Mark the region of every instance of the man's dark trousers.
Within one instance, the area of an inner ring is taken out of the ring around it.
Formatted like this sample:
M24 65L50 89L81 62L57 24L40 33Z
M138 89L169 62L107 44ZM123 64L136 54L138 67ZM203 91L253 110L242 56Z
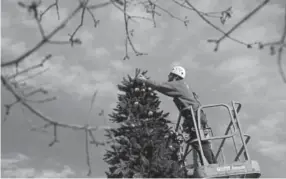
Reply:
M203 152L205 157L209 164L212 164L217 163L217 162L211 148L210 142L208 141L201 141ZM200 159L200 161L203 161L203 159L200 151L199 144L198 142L194 142L192 145L192 147L196 150L199 155Z
M212 164L217 163L217 160L216 160L214 155L209 141L201 141L202 147L203 152L205 157L209 164ZM197 137L196 133L194 130L192 117L189 112L189 114L186 114L187 118L186 116L183 126L185 132L189 133L191 139L189 140L196 139ZM200 159L200 161L204 161L203 160L200 150L198 141L192 144L192 147L196 150L199 155ZM205 127L207 122L206 115L202 113L201 114L201 124L204 129ZM196 122L198 126L197 119L196 121ZM197 118L197 115L194 116ZM194 113L197 114L197 112Z

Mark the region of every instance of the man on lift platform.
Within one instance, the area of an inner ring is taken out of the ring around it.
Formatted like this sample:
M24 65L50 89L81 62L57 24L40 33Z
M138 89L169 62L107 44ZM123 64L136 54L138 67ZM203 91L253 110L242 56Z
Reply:
M159 83L148 79L140 74L136 79L150 86L155 90L165 95L173 98L173 101L177 107L179 111L191 105L195 114L195 118L197 118L197 111L200 105L199 101L198 101L194 92L192 92L188 85L184 81L185 75L186 77L186 72L184 68L180 66L175 66L169 74L167 82ZM192 116L190 110L186 110L182 112L182 116L185 118L183 126L185 132L189 134L190 139L197 139L196 133L193 122ZM209 141L202 141L202 147L205 157L209 164L213 164L217 162L215 158ZM207 125L207 120L205 114L201 111L201 124L203 129L205 129ZM198 142L193 142L192 146L198 153L201 161L203 161Z

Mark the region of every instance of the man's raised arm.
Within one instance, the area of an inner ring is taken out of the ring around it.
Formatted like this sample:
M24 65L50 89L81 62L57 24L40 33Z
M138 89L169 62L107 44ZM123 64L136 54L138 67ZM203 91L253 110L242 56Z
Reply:
M178 90L174 81L170 82L164 82L160 83L155 81L146 79L146 80L143 81L147 84L147 85L161 93L170 97L177 97L181 96L180 92Z

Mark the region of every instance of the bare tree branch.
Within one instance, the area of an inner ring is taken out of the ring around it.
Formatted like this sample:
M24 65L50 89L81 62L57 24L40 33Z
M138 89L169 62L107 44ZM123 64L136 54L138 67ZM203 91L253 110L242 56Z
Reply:
M79 125L73 124L69 124L61 123L57 121L55 121L48 117L44 115L40 112L35 109L26 102L25 99L18 94L17 93L6 78L1 75L1 79L3 84L7 89L9 91L13 94L17 101L18 100L28 109L34 114L48 123L55 124L59 127L66 128L70 128L76 130L85 130L86 128L87 127ZM90 130L94 131L98 129L97 125L96 127L88 127L88 130Z
M4 117L2 121L4 123L6 120L7 122L7 119L13 106L21 102L18 99L16 100L10 104L3 105L5 106L5 113ZM26 98L27 97L29 97L37 93L41 93L40 92L45 94L46 93L47 93L44 89L40 88L38 89L37 89L26 94L22 93L22 97L25 97L25 99L27 101L29 100L27 99Z
M282 61L282 56L284 49L285 48L286 48L285 40L286 34L286 7L285 5L284 19L284 23L283 32L280 39L277 41L264 43L260 42L257 43L260 50L268 46L270 47L270 55L274 55L277 54L277 58L278 72L279 72L283 82L286 83L286 76L285 72L283 68Z
M49 40L57 33L64 28L69 21L82 9L84 9L88 7L90 9L94 9L104 7L111 3L103 3L95 5L87 6L86 6L87 1L83 1L85 2L81 2L78 6L67 18L62 21L59 26L55 28L52 32L45 36L44 36L42 40L31 49L26 52L14 60L2 63L1 66L1 67L5 67L13 65L18 64L33 53L43 46L44 44L49 43L54 43ZM34 16L38 18L37 14L36 5L32 3L29 7L25 6L22 2L22 7L26 7L33 10L35 12L34 15ZM72 38L72 44L77 43L81 44L80 43L79 39L73 39L73 34L70 39L70 42ZM75 32L73 33L74 35L79 28L77 28Z
M147 53L142 53L137 51L131 39L129 29L128 21L130 20L130 16L127 15L127 0L124 0L124 19L125 25L126 41L125 45L126 47L126 53L123 59L124 60L129 59L128 52L128 44L129 44L136 55L136 56L147 55Z
M5 67L10 66L16 64L18 64L33 53L40 48L45 44L46 44L48 40L52 38L57 32L64 28L67 23L77 14L82 7L79 5L62 23L49 34L37 44L31 49L26 52L19 57L14 60L7 62L1 64L1 67Z
M219 47L219 45L221 42L222 41L230 34L235 30L242 24L255 14L257 12L269 2L269 0L265 0L253 10L244 17L235 25L227 32L221 37L217 40L215 40L216 45L214 51L217 51ZM187 0L186 0L187 2L189 1Z
M218 27L211 22L207 19L204 16L201 12L201 11L198 10L187 0L184 1L186 2L189 7L190 5L191 10L195 11L201 18L203 20L208 24L218 31L222 33L222 35L223 33L225 37L227 37L232 40L240 44L244 45L248 46L246 45L250 45L246 43L236 39L230 36L230 34L228 34ZM208 42L216 42L216 40L208 40Z
M110 2L87 6L89 0L81 1L80 2L79 6L50 33L46 35L42 25L41 21L46 12L48 12L52 7L56 6L58 17L59 18L58 0L56 0L54 4L50 5L45 11L39 14L38 8L42 2L32 2L29 6L21 2L18 3L21 7L26 8L28 11L33 13L33 16L37 24L42 37L42 40L31 49L26 52L19 57L14 60L2 63L0 67L5 68L15 65L16 69L16 73L11 75L12 76L5 77L1 74L1 79L2 83L6 88L16 99L12 104L5 105L6 111L3 122L5 122L12 108L16 104L21 103L23 107L27 108L31 112L47 123L43 127L31 126L31 131L39 131L44 132L47 127L53 126L54 133L54 137L53 141L49 145L50 147L59 142L58 137L58 128L67 128L75 130L83 130L86 132L86 136L90 135L94 131L99 129L103 129L103 127L91 126L88 125L84 126L73 124L67 124L56 121L46 116L39 111L33 107L28 103L45 103L51 101L56 100L56 97L48 97L43 99L37 100L32 100L27 98L41 92L47 93L45 90L39 89L26 93L24 92L25 88L21 88L20 81L24 81L28 79L32 78L44 72L45 70L20 80L16 80L15 78L22 75L27 73L35 69L42 67L47 60L51 58L51 55L47 55L39 64L29 67L20 71L18 70L19 64L45 44L47 43L54 44L69 44L73 45L75 43L79 44L81 43L79 39L74 39L74 37L78 31L83 25L85 9L90 14L94 22L95 27L100 20L96 20L92 12L92 10L103 7L111 3ZM50 39L57 33L65 27L66 25L80 10L82 10L80 23L70 37L69 41L51 41ZM95 140L94 136L92 136L93 142L94 144L99 145L97 144L105 145L106 142L100 142ZM91 173L91 169L89 159L86 160L89 168L89 176ZM85 151L88 151L88 145ZM87 146L89 142L87 138Z
M1 68L11 67L16 68L16 72L9 76L5 76L1 75L1 79L2 83L15 98L13 103L4 105L5 109L5 114L2 122L5 122L15 104L22 104L23 109L27 109L46 123L42 126L32 126L30 130L37 131L45 131L48 127L53 127L53 139L49 146L53 146L55 143L59 142L58 137L58 129L63 128L85 132L85 149L88 171L87 175L91 176L91 157L90 144L101 145L105 145L113 141L96 141L93 131L106 128L98 126L90 126L90 115L97 92L95 92L91 100L88 119L86 125L68 124L53 119L45 115L33 107L30 103L44 103L58 99L55 97L45 97L41 99L32 100L32 96L41 93L46 94L49 92L41 88L27 90L25 81L41 74L47 70L47 69L18 80L15 78L24 75L33 70L42 67L47 60L51 58L51 55L47 55L40 63L19 71L19 64L29 57L33 53L40 49L44 44L53 44L62 45L71 44L72 47L75 44L81 44L81 40L75 37L80 30L84 25L85 15L86 11L91 17L96 28L100 21L96 19L93 10L107 6L112 4L123 13L124 17L125 43L125 53L124 60L129 59L129 47L134 52L136 56L143 55L147 55L147 53L139 52L135 47L132 40L134 29L130 29L130 22L139 22L138 19L147 20L153 22L155 28L156 26L155 17L165 14L178 21L183 22L187 26L188 21L187 16L183 19L176 15L166 8L160 5L157 1L151 0L130 1L126 0L109 0L107 2L91 5L89 5L90 0L79 0L79 5L54 29L48 34L46 34L42 24L42 20L45 14L55 6L58 19L60 19L59 8L59 0L55 0L53 4L49 5L42 13L38 11L41 1L34 1L27 5L22 2L17 3L22 7L27 9L33 16L38 27L42 39L32 48L15 59L7 62L2 62ZM211 39L207 41L216 43L215 51L217 51L220 43L227 38L233 41L251 48L253 44L258 44L259 48L270 46L272 55L277 53L277 62L282 79L286 84L286 76L283 70L282 63L282 58L283 48L286 47L285 41L286 31L286 6L285 9L285 19L284 30L280 40L278 41L266 43L257 42L253 43L247 43L231 37L231 33L233 32L256 13L270 1L265 0L236 24L230 30L226 32L212 23L208 18L218 18L223 25L227 19L231 17L231 7L221 12L202 12L197 9L187 0L173 0L174 3L182 7L195 12L201 19L213 28L223 34L220 38L216 40ZM66 27L67 23L80 12L81 16L80 21L73 32L69 36L66 41L51 40L56 34ZM150 17L133 16L127 12L132 6L143 5ZM99 112L99 116L104 116L104 111Z
M24 98L25 97L30 96L38 92L42 92L42 88L31 92L24 96L19 95L7 79L1 75L1 80L3 84L7 89L7 90L11 92L16 99L16 101L10 105L6 105L7 110L6 113L9 113L10 108L15 104L20 103L30 111L41 119L47 123L42 127L34 127L30 130L34 130L34 131L52 126L53 126L54 135L54 139L53 140L49 145L50 147L54 145L55 143L59 142L58 138L58 134L57 131L59 127L63 128L67 128L75 130L84 130L86 133L86 144L87 160L87 164L89 168L88 176L89 175L91 175L90 156L88 146L89 148L89 142L88 135L92 136L92 142L93 144L100 145L104 145L108 142L102 142L96 141L93 135L92 135L92 131L94 131L100 129L105 129L101 127L100 128L96 126L94 127L87 125L83 126L74 124L68 124L62 123L58 121L53 120L50 118L44 115L40 112L35 109L30 105L26 102L30 101ZM93 96L92 102L94 102L96 94L96 92ZM3 123L6 119L5 117Z

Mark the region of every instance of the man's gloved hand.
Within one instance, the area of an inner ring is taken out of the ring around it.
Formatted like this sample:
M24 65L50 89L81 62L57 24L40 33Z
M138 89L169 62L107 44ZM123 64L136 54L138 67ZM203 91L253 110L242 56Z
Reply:
M139 74L137 78L137 80L142 81L143 82L147 80L145 76L141 74Z
M183 137L185 141L188 141L190 139L190 135L187 133L183 133Z

